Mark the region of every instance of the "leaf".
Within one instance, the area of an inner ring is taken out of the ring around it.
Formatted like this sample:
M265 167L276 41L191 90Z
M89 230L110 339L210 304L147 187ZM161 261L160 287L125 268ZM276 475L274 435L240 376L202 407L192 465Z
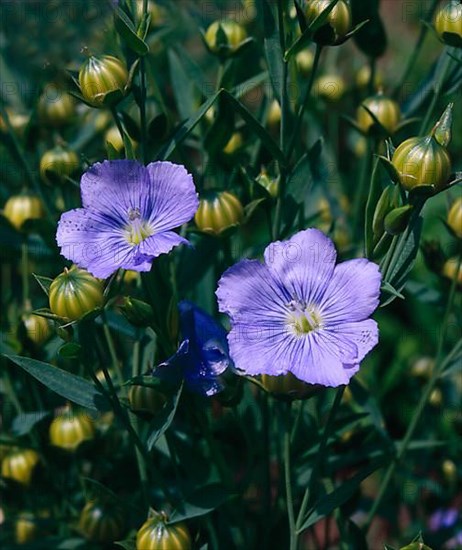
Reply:
M53 281L53 279L35 274L36 273L32 273L33 276L47 296L49 295L49 291L51 284Z
M167 144L162 147L156 154L156 158L165 160L169 158L179 144L181 144L200 121L208 110L215 102L220 95L220 91L218 91L206 101L202 105L195 114L179 126Z
M231 496L227 490L221 485L217 483L213 483L199 488L188 497L186 497L181 509L176 509L171 513L169 524L173 524L193 518L205 515L216 509L229 499Z
M296 533L300 533L323 518L331 514L333 511L341 506L351 498L357 490L364 479L365 479L378 469L382 467L385 462L384 458L373 462L367 467L363 469L351 478L345 481L338 487L331 492L323 496L316 502L311 510L307 515L303 523Z
M182 393L183 385L181 385L177 391L167 403L159 414L153 420L150 425L150 434L147 441L147 447L150 452L160 437L165 433L170 426L174 418L180 399Z
M170 74L174 95L178 111L182 119L187 119L192 116L195 110L195 105L193 89L194 82L189 78L178 55L173 50L169 50L168 55L169 58Z
M261 204L267 200L264 198L260 198L260 199L256 199L252 201L244 207L244 223L247 223Z
M293 196L296 201L300 203L303 203L313 183L313 179L311 173L311 161L309 153L305 153L298 162L289 176L287 183L287 193ZM317 143L321 142L319 139Z
M126 550L136 550L136 542L135 538L131 538L121 541L115 541L113 544L120 547L124 548Z
M48 411L33 411L35 412L22 413L15 417L11 425L11 432L16 436L22 436L28 434L34 427L38 423L50 414Z
M59 348L58 352L57 352L59 356L65 359L77 359L81 353L82 347L78 344L74 342L68 342Z
M284 78L283 59L283 53L281 47L280 35L271 6L276 3L267 0L260 0L260 5L262 12L264 35L264 45L265 55L272 85L276 98L281 105L281 99L283 95Z
M18 356L6 355L6 357L19 366L51 390L61 396L77 404L95 411L100 411L107 410L109 405L105 397L97 390L93 384L82 378L47 363L29 358Z
M377 155L377 157L388 174L392 182L397 184L400 183L400 178L398 170L395 167L391 161L387 158L381 155Z
M121 504L121 500L115 493L100 482L96 480L86 477L81 477L83 484L83 489L86 501L103 501L108 504L110 503L117 506Z
M128 47L138 55L143 56L149 52L149 48L142 38L138 36L132 22L122 9L115 7L114 10L114 24L117 32Z

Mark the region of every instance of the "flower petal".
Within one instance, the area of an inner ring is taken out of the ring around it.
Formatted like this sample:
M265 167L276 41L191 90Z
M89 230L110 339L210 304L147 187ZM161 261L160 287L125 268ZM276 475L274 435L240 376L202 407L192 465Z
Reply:
M343 364L359 363L377 344L379 340L378 324L373 319L368 319L364 321L340 324L329 330L323 331L331 334L333 338L337 340L340 347L343 348ZM357 350L356 358L352 362L344 350L351 347L351 344L355 346Z
M243 260L227 270L220 279L216 293L220 311L230 315L234 323L242 321L247 324L256 324L271 327L276 323L277 329L283 325L287 315L287 305L292 298L281 284L277 281L268 267L255 260Z
M137 161L129 160L113 160L93 164L83 175L81 179L81 188L82 204L84 208L91 208L102 212L126 223L128 219L128 213L130 209L138 208L142 214L147 209L149 181L149 175L145 167Z
M266 264L277 279L283 283L293 298L304 300L308 303L316 303L323 294L333 274L336 258L336 252L332 241L317 229L308 229L298 233L288 240L274 242L267 247L264 255Z
M88 269L95 277L106 278L120 267L131 269L135 260L136 250L124 240L120 229L113 219L91 209L76 209L62 214L58 224L57 237L57 242L61 249L61 254L81 267Z
M176 246L183 244L191 244L187 240L176 233L172 231L165 231L160 233L157 233L147 238L140 243L138 249L140 256L144 257L145 261L151 260L159 255L168 253Z
M148 216L154 231L160 231L169 230L180 226L191 219L198 208L199 202L192 177L183 166L173 164L169 162L157 162L148 164L147 169L150 179L149 188L149 207L144 214Z
M319 305L320 314L327 328L333 325L351 322L363 321L371 315L377 307L379 303L381 276L378 265L365 259L355 259L338 264L335 268L334 273Z

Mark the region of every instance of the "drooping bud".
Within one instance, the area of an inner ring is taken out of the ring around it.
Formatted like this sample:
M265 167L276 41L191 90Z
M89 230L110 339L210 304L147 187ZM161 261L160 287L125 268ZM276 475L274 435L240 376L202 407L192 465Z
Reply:
M349 4L344 0L339 0L335 6L330 12L327 17L325 24L320 27L314 34L314 41L321 45L333 46L342 43L352 26L352 16ZM308 25L312 24L331 4L331 0L309 0L306 5L305 13Z
M51 184L55 182L60 183L65 183L68 177L69 177L79 168L79 160L77 154L72 150L66 147L60 145L44 153L40 161L40 175L45 182Z
M247 38L247 34L245 28L235 21L231 20L214 21L208 28L204 36L205 41L208 48L212 53L223 57L227 57L237 52Z

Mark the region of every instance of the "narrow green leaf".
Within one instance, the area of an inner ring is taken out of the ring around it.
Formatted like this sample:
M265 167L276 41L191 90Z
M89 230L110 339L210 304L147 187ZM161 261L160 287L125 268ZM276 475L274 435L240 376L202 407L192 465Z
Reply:
M311 160L307 152L305 155L303 155L294 168L288 179L286 191L299 203L303 203L313 183L313 179L311 173Z
M262 13L263 26L264 30L264 45L265 55L272 85L276 98L280 104L283 93L284 80L283 75L283 65L284 61L281 47L280 34L272 8L275 3L268 0L260 0L260 9Z
M195 108L195 99L193 91L194 82L189 77L184 69L183 64L179 57L173 50L169 50L168 54L170 70L170 75L175 99L178 111L182 119L188 119L194 114Z
M65 359L74 359L78 358L81 352L82 348L80 345L74 342L68 342L59 348L58 352L57 352L59 356Z
M231 495L223 486L217 483L213 483L199 488L186 498L181 507L173 511L170 518L169 524L176 523L205 515L216 509L229 499Z
M53 281L53 279L35 274L34 272L32 275L40 286L47 296L49 295L49 291L51 284Z
M40 361L25 357L6 355L6 357L19 366L51 390L72 402L95 411L108 410L108 404L106 398L97 390L93 384L83 378L67 372L50 364Z
M170 400L164 407L157 417L155 417L151 423L150 428L150 434L147 441L147 447L150 452L160 437L165 433L170 426L174 418L180 399L182 392L183 386L182 384Z
M11 431L14 435L19 437L28 434L35 426L38 423L45 418L50 414L48 411L36 411L32 412L24 413L17 415L12 422L11 427Z
M312 509L308 514L298 531L300 533L323 518L331 514L337 508L341 506L351 498L357 490L364 479L368 477L383 465L385 461L382 458L373 462L367 467L363 469L351 478L344 482L338 487L331 492L320 498L314 505Z
M147 54L149 50L148 46L140 36L138 36L132 22L122 9L116 7L114 11L114 24L117 32L128 47L138 55L143 56Z

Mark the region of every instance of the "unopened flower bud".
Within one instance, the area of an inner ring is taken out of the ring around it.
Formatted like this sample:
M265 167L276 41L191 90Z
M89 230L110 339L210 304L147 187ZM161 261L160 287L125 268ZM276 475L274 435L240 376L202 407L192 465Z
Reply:
M234 54L240 47L247 37L247 34L245 28L235 21L231 20L214 21L208 28L205 34L205 41L208 47L211 52L225 57Z
M129 405L132 411L144 414L155 415L160 412L166 402L166 398L157 388L138 385L131 385L128 394Z
M365 90L369 85L371 77L371 69L370 65L366 64L361 67L357 72L355 78L355 82L357 87L361 90ZM383 84L383 76L380 71L376 71L374 75L373 87L376 89L380 88Z
M112 56L105 55L100 57L90 56L80 69L79 76L79 83L82 94L85 100L92 105L96 107L100 107L104 105L106 97L113 92L119 91L121 96L125 95L128 78L128 72L124 63L120 60ZM117 100L121 100L118 96Z
M462 197L459 197L452 205L449 212L447 220L448 225L457 237L462 239Z
M24 194L12 196L8 199L4 207L3 214L16 229L20 230L25 221L32 219L39 219L43 217L44 213L44 209L43 204L40 198L34 195Z
M153 311L151 306L145 302L131 297L124 297L123 303L120 307L121 310L126 319L134 326L143 327L149 326L153 319Z
M43 180L48 183L51 184L55 182L62 183L66 182L67 178L71 176L79 167L79 159L75 151L63 146L58 146L44 153L40 161L40 174Z
M243 220L244 210L240 201L237 196L227 191L221 191L217 192L210 192L203 197L200 201L199 207L195 215L195 220L197 227L202 231L214 235L219 235L228 229L239 224Z
M373 218L372 225L373 232L378 238L382 235L385 229L384 222L385 218L390 212L396 204L395 203L395 192L396 188L393 184L389 184L383 191L376 206Z
M34 314L26 313L28 314L23 315L22 320L28 339L38 346L44 343L50 338L51 334L51 330L49 321L45 318Z
M378 94L365 100L358 109L357 114L357 124L365 134L383 136L384 130L387 135L392 135L396 130L401 118L401 112L398 104L393 100L387 97L381 93ZM380 128L368 111L370 111L377 119L381 126Z
M243 144L243 140L242 135L240 132L234 132L231 137L223 149L223 153L229 156L233 155L235 153L241 148Z
M459 259L454 257L446 261L443 266L442 272L444 276L452 281L457 277L457 284L459 287L462 286L462 265L457 272L457 267L459 263Z
M58 127L70 123L74 119L76 112L75 100L70 94L53 84L46 87L38 101L38 113L40 121L44 124L54 127Z
M403 232L406 228L409 222L413 207L412 205L407 205L402 207L396 208L387 214L384 220L384 228L386 232L392 235L397 235Z
M308 49L305 49L296 54L295 59L298 72L304 76L307 76L311 71L313 67L314 59L314 55L312 51Z
M462 3L458 0L452 0L445 5L440 7L436 12L434 22L436 30L441 40L448 45L462 48Z
M315 96L332 103L339 101L344 95L346 87L344 80L339 74L328 74L320 77L315 81L313 93Z
M448 483L454 483L457 479L457 467L455 463L451 460L447 459L443 461L442 468L443 473L445 478Z
M277 376L265 375L261 375L261 382L266 391L284 400L308 399L318 391L318 387L314 385L306 383L296 378L292 373L289 372L285 374Z
M256 179L257 183L265 189L269 194L273 198L277 198L279 191L279 178L270 178L266 172L262 171Z
M314 35L314 41L319 44L324 45L336 45L342 43L350 30L352 25L352 16L349 4L344 0L339 0L327 17L326 23L317 30ZM308 25L314 22L331 4L331 0L308 0L305 11Z
M273 128L278 126L281 120L281 108L279 103L277 100L273 100L270 105L268 111L267 118L267 122L268 126Z

